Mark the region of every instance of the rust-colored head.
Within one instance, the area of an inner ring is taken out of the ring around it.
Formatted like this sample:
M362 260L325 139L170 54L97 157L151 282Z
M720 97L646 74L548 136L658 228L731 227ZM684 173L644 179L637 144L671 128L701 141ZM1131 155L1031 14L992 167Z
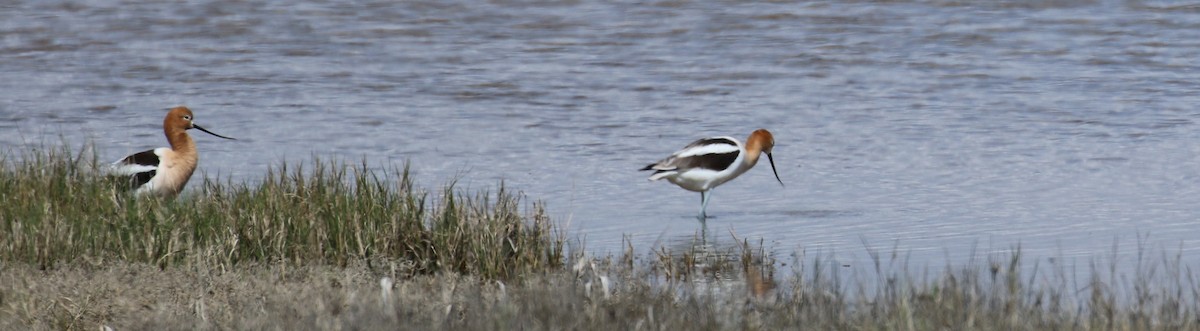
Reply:
M189 129L193 127L193 119L194 115L192 111L186 107L182 106L171 108L164 120L163 126L165 130L172 131L180 131Z
M747 140L747 147L751 149L757 149L762 152L770 154L775 144L773 136L767 129L758 129L753 132Z
M756 153L755 151L766 153L774 175L782 186L783 184L774 165L772 152L775 142L772 134L767 129L758 129L753 132L747 140L746 150L751 153Z
M194 114L190 109L184 106L179 106L171 109L165 118L163 126L169 140L176 133L182 132L186 130L194 128L209 134L225 139L236 140L236 139L215 134L194 123Z

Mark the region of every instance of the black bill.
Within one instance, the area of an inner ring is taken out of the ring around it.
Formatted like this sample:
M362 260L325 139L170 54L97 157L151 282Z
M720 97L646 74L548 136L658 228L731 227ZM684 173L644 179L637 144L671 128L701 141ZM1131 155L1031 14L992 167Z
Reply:
M769 162L772 168L773 173L775 176L777 180L781 185L782 186L784 186L781 179L780 179L778 174L774 163L772 154L770 153L766 153L768 157Z
M193 123L192 127L209 134L218 137L231 140L237 140L234 138L232 138L219 135L207 130L200 126Z

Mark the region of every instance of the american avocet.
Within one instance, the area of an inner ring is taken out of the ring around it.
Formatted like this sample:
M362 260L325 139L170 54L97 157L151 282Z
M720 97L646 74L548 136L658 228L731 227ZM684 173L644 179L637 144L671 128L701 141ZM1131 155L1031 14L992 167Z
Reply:
M194 128L221 138L235 140L211 132L193 122L193 112L186 107L181 106L170 109L163 122L163 130L171 147L162 147L130 155L114 163L111 173L116 176L128 177L128 182L137 195L151 194L168 197L176 196L187 183L197 166L198 156L195 144L185 130Z
M654 171L649 180L665 179L687 190L701 193L701 203L700 220L706 219L706 209L712 189L737 177L751 168L758 162L761 153L766 153L774 174L781 185L783 184L776 171L771 151L774 145L773 135L765 129L758 129L751 134L744 145L734 138L728 136L712 137L697 140L666 158L641 169Z

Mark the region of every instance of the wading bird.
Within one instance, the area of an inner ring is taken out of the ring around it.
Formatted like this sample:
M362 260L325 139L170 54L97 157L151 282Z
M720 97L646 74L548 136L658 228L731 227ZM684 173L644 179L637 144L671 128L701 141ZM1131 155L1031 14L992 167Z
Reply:
M171 147L162 147L130 155L113 164L110 174L128 182L130 189L134 190L135 195L153 195L165 197L173 197L180 193L197 167L198 157L195 144L186 131L193 128L221 138L235 140L234 138L225 137L211 132L193 122L193 112L186 107L181 106L170 109L163 122L163 130Z
M766 153L777 181L783 185L775 168L772 155L774 140L772 134L764 129L758 129L751 134L744 145L734 138L727 136L704 138L695 141L668 157L641 169L654 171L649 180L666 179L672 183L687 190L701 193L701 208L699 217L702 222L707 218L706 209L712 189L737 177L751 168L758 162L761 153Z

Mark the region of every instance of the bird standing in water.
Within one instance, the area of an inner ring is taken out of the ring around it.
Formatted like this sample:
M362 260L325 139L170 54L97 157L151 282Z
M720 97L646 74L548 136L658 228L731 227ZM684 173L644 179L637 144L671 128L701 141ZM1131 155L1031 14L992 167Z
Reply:
M744 145L734 138L728 136L712 137L697 140L666 158L642 168L643 171L654 171L649 180L666 179L672 183L687 190L701 193L701 208L699 217L702 222L707 218L706 211L712 189L740 175L753 167L758 162L761 153L765 153L777 180L783 186L774 165L772 154L774 143L773 135L765 129L758 129L749 136Z

